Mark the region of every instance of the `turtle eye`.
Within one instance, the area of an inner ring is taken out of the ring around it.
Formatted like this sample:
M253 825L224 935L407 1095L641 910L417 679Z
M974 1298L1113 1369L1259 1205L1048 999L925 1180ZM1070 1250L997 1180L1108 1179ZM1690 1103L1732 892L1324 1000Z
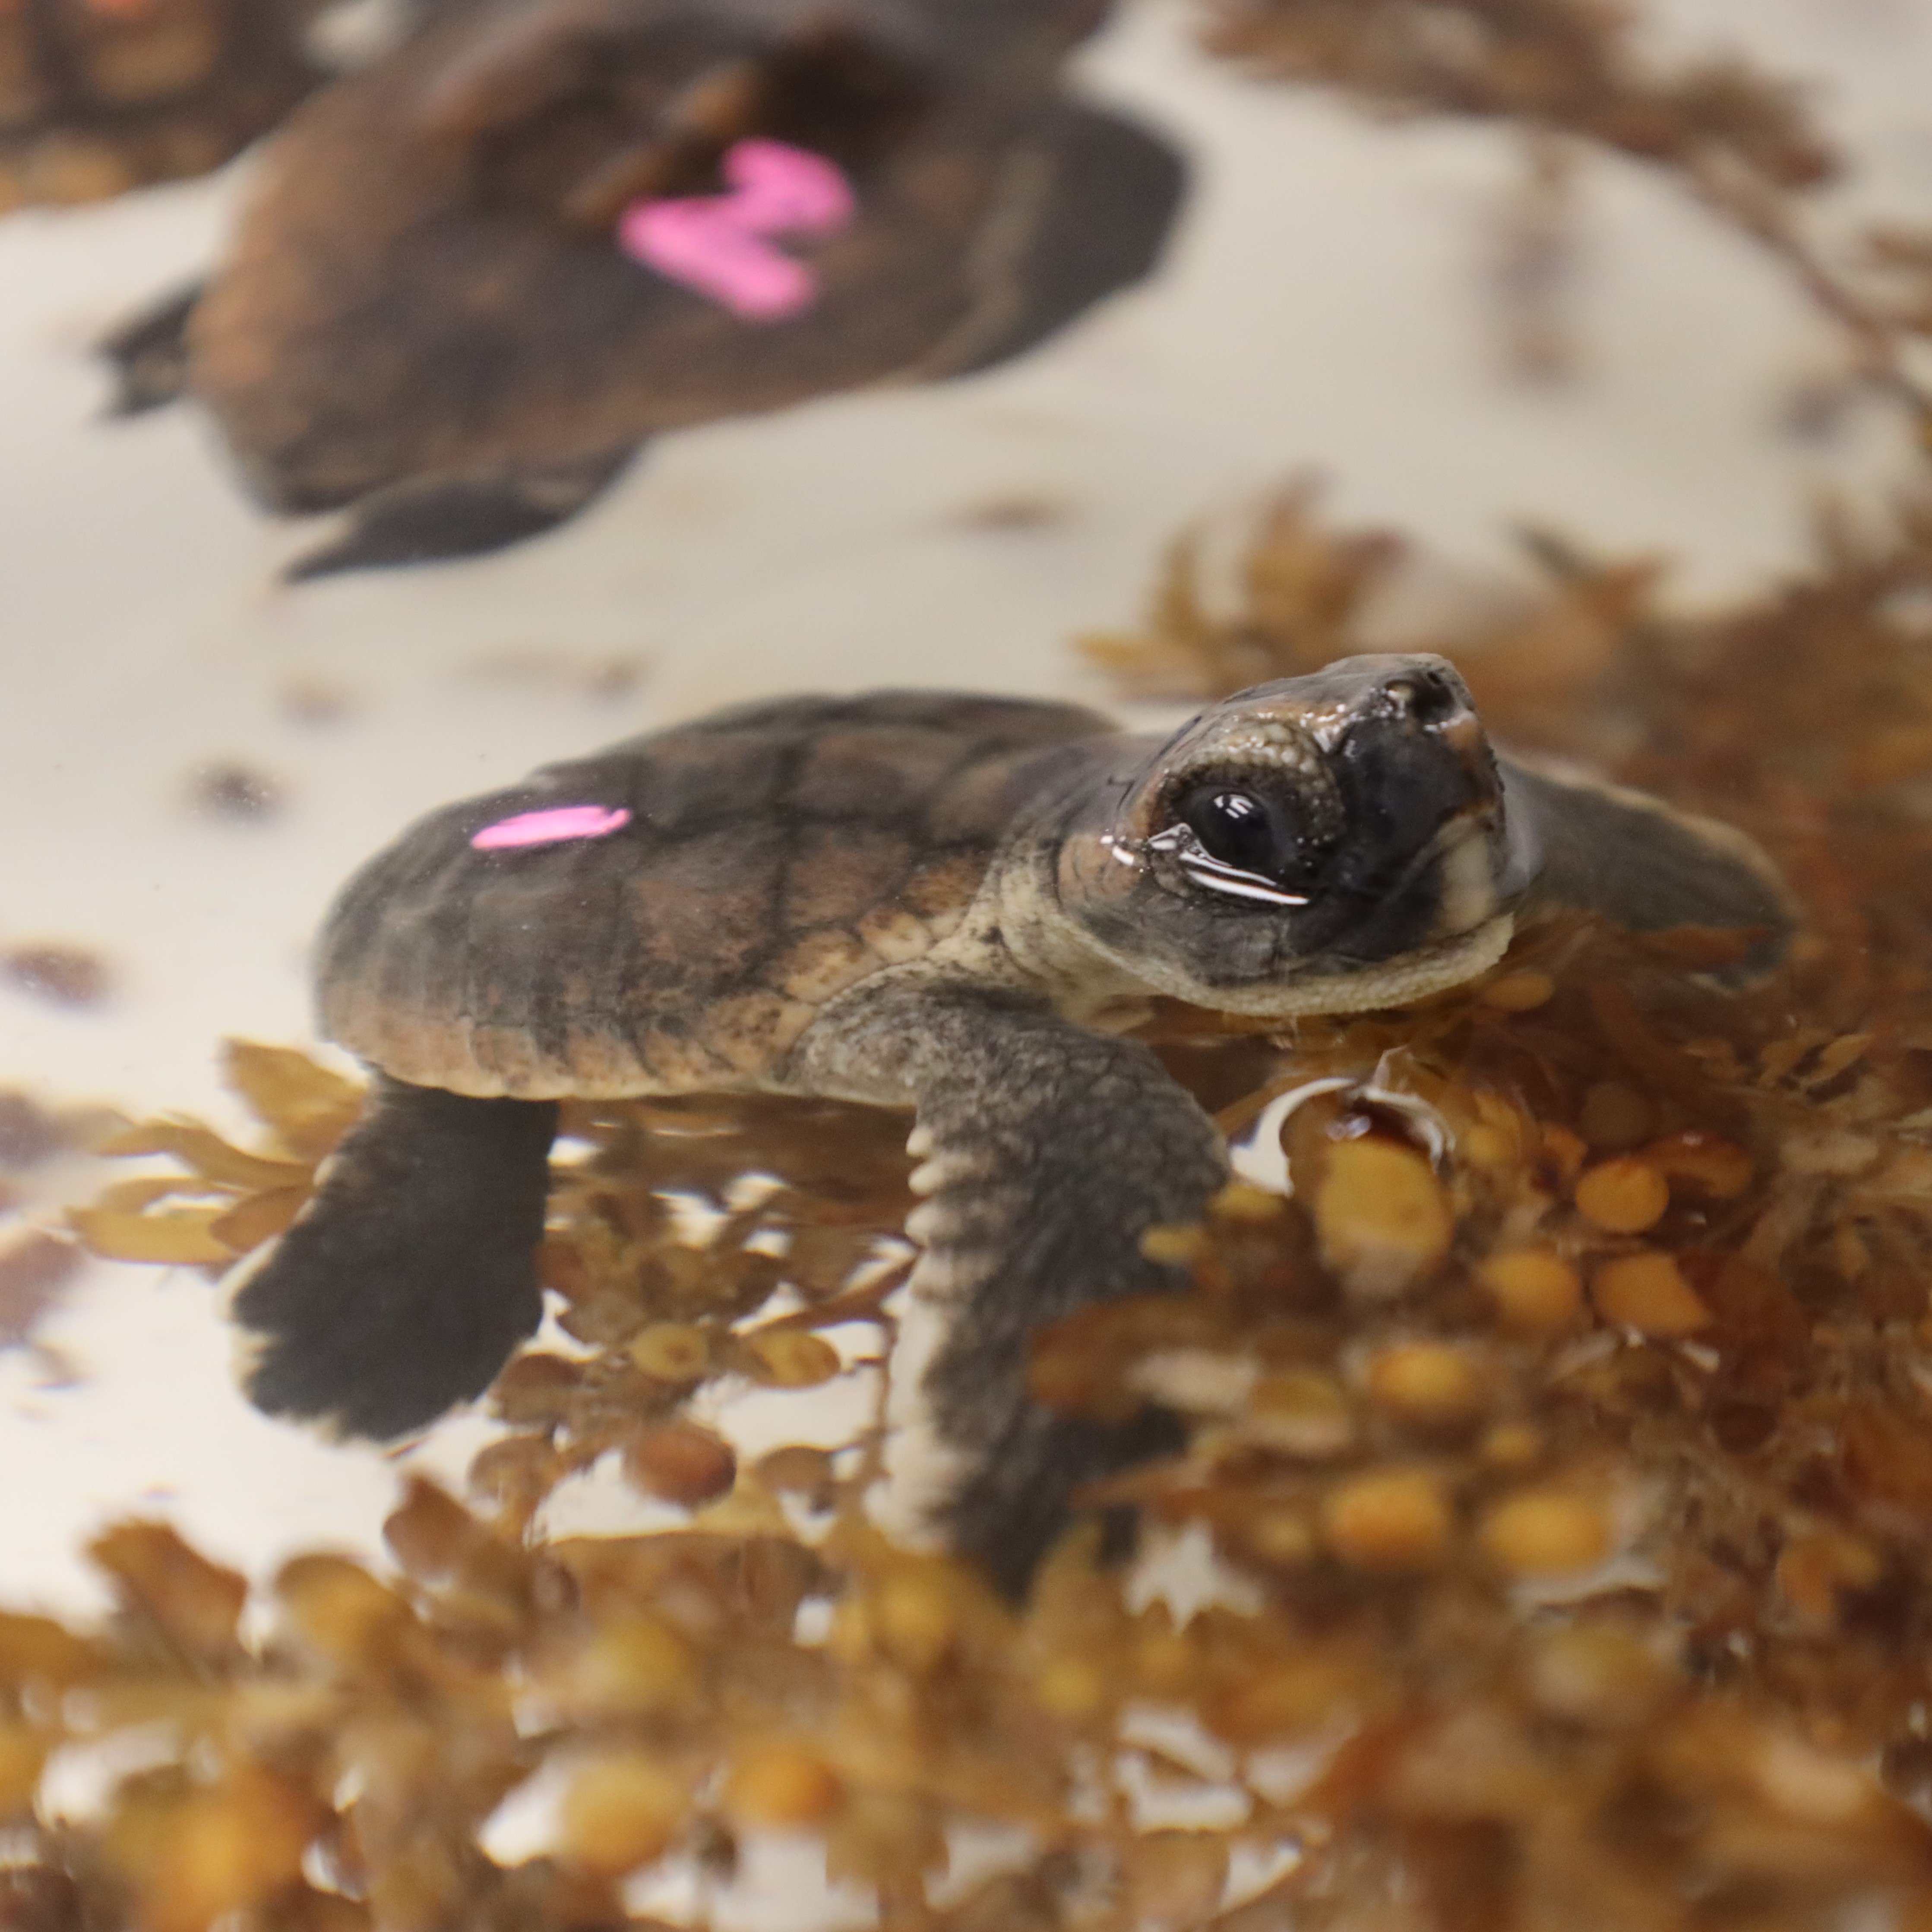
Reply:
M1177 826L1191 834L1196 854L1189 869L1200 883L1235 892L1240 896L1279 896L1249 892L1235 883L1240 878L1287 889L1309 884L1317 854L1283 802L1263 793L1222 782L1201 784L1184 794L1178 802Z
M1190 795L1183 802L1179 815L1210 856L1234 869L1271 877L1282 856L1271 814L1264 802L1252 793L1235 788L1204 788Z
M1276 906L1305 906L1310 903L1333 838L1324 835L1315 804L1218 777L1197 782L1175 794L1167 828L1147 842L1148 850L1171 855L1190 884L1226 897Z

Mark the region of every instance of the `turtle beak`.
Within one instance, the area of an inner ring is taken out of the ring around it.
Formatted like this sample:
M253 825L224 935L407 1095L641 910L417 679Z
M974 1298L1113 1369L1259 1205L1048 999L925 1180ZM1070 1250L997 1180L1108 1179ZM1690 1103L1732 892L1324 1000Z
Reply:
M1438 905L1430 938L1444 940L1474 932L1501 910L1503 874L1508 868L1496 836L1504 814L1504 791L1496 760L1464 681L1446 662L1418 674L1393 677L1384 688L1385 700L1391 710L1434 740L1450 757L1456 778L1466 791L1466 802L1446 820L1434 842Z
M1336 953L1367 962L1473 933L1504 908L1514 868L1504 827L1504 794L1498 766L1465 684L1446 660L1418 656L1389 662L1388 668L1358 688L1346 716L1330 725L1330 754L1339 776L1352 829L1336 884L1340 896L1359 909L1329 944Z

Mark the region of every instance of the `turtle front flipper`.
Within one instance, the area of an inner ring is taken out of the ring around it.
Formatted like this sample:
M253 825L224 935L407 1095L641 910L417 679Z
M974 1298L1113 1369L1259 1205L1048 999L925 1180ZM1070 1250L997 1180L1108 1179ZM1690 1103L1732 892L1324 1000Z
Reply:
M230 1307L247 1340L244 1390L256 1406L270 1413L326 1420L343 1433L386 1439L406 1434L483 1390L542 1317L534 1254L543 1234L549 1149L558 1121L555 1102L472 1098L380 1078L370 1107L322 1171L317 1192L299 1218L262 1256L244 1266Z
M1030 1337L1042 1327L1096 1300L1184 1286L1181 1274L1143 1256L1140 1240L1152 1225L1196 1221L1228 1173L1221 1140L1207 1118L1139 1043L1084 1031L1022 994L920 974L916 969L866 982L834 1003L800 1042L799 1062L813 1090L917 1107L916 1190L930 1196L908 1222L923 1249L897 1354L893 1393L896 1478L923 1494L928 1472L906 1466L932 1452L943 1472L930 1522L1016 1597L1092 1480L1179 1442L1173 1419L1156 1412L1119 1428L1050 1413L1029 1401L1026 1383Z
M199 280L151 302L126 318L96 344L95 352L107 364L116 386L104 412L112 418L128 418L173 404L186 394L189 376L188 328L206 285Z
M992 230L1006 238L1010 253L986 247L976 272L983 286L980 310L958 338L964 359L948 365L946 345L934 359L934 374L970 374L1003 363L1042 343L1080 318L1096 303L1145 279L1157 267L1186 192L1186 166L1180 154L1160 136L1114 112L1068 102L1053 112L1040 142L1018 144L1007 160L1002 191L1009 214Z
M1738 953L1711 975L1722 985L1740 987L1764 976L1780 963L1798 922L1793 902L1774 866L1751 839L1730 826L1678 810L1647 794L1507 757L1498 758L1511 836L1534 878L1524 901L1526 911L1564 908L1594 911L1639 934L1690 928L1738 935Z
M437 562L489 554L547 533L578 514L610 487L633 462L635 445L571 463L488 476L412 479L376 491L350 507L347 526L338 536L298 559L284 571L284 580L294 583L352 571Z

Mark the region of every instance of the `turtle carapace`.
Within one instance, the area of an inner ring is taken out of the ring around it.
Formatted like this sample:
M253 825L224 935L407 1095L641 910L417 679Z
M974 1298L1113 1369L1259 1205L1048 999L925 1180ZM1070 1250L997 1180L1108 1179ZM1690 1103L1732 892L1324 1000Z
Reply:
M406 1432L484 1388L541 1312L535 1262L560 1099L751 1088L915 1108L914 1299L941 1331L920 1390L950 1470L939 1526L1018 1589L1086 1481L1164 1440L1162 1419L1114 1432L1037 1409L1024 1393L1029 1332L1094 1300L1179 1284L1140 1246L1150 1226L1196 1221L1228 1171L1216 1130L1146 1046L1089 1024L1122 1000L1164 994L1207 1009L1279 1017L1389 1008L1471 979L1498 961L1522 916L1550 906L1586 907L1636 929L1738 928L1752 970L1774 964L1791 931L1787 902L1769 864L1741 834L1634 794L1530 769L1493 752L1455 670L1437 657L1361 656L1226 700L1165 740L1126 734L1085 710L996 698L911 692L759 703L638 739L424 818L350 880L326 922L318 961L322 1028L376 1070L374 1096L302 1217L242 1278L233 1310L251 1337L248 1391L260 1406L382 1438Z

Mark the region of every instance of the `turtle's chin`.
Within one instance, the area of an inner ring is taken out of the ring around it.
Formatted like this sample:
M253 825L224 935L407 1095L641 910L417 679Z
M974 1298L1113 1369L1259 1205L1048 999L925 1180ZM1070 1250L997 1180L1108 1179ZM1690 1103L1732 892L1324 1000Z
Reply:
M1284 980L1235 988L1219 987L1196 1000L1228 1012L1262 1018L1288 1018L1366 1012L1400 1007L1468 982L1488 970L1502 958L1514 933L1514 917L1502 911L1468 932L1397 952L1358 961L1340 954L1326 954Z
M1174 961L1114 959L1126 968L1116 992L1157 994L1211 1010L1265 1019L1286 1019L1396 1009L1466 983L1488 971L1502 959L1514 933L1514 916L1502 911L1470 932L1376 959L1358 962L1328 955L1303 962L1291 972L1238 984L1203 977Z

